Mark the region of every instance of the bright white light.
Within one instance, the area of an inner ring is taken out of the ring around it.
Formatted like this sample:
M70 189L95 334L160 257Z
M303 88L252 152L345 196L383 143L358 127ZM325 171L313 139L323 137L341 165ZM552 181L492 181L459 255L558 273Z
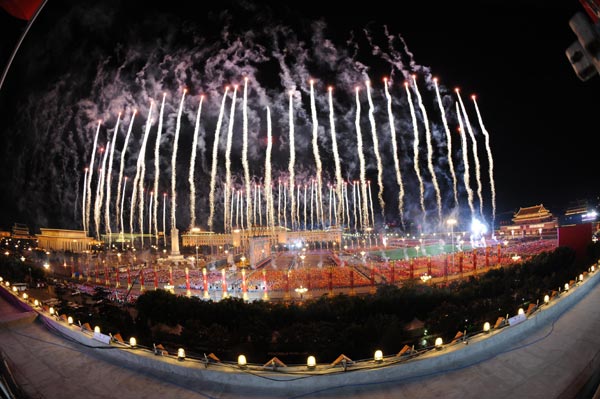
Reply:
M477 219L473 219L471 225L471 230L472 234L476 236L480 236L486 233L487 233L487 226Z
M383 360L383 354L381 350L376 350L374 354L374 360L377 362L382 362Z
M243 367L245 367L247 365L247 361L245 355L239 355L238 358L238 366Z

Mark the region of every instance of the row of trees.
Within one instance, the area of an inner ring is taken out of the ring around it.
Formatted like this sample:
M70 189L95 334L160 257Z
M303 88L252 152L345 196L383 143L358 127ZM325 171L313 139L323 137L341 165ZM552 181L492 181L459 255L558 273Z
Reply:
M572 280L598 258L598 248L591 248L590 257L587 261L577 261L573 250L561 247L550 253L543 253L520 265L492 270L479 276L447 285L429 286L417 281L406 282L400 287L389 285L381 286L375 295L361 296L338 295L331 298L326 296L301 303L274 303L261 301L246 303L238 299L230 299L214 302L172 295L162 290L149 292L141 296L136 303L135 333L145 342L184 347L191 352L216 354L233 361L240 352L256 363L265 362L274 355L291 362L303 362L308 354L315 354L324 361L331 361L343 353L355 359L371 357L375 349L382 349L384 353L396 353L405 344L419 346L423 337L404 327L415 318L422 320L430 338L427 344L432 346L434 338L440 336L447 342L459 331L475 332L480 330L486 321L493 324L499 316L515 315L518 308L543 300L544 295ZM179 327L175 329L162 328L158 326Z

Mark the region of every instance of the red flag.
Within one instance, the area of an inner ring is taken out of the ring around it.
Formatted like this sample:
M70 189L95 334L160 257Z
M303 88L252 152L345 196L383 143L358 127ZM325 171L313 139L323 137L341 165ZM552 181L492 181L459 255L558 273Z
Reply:
M0 5L6 12L10 14L14 17L24 20L31 20L34 15L43 2L43 0L0 0Z

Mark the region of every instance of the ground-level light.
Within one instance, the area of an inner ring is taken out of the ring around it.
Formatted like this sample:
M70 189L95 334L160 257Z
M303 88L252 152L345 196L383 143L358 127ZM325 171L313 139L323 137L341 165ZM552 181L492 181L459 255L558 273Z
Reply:
M374 361L378 363L381 363L383 360L383 354L381 350L376 350L374 354Z
M489 322L485 322L483 327L483 331L486 333L489 333L491 328L490 324Z

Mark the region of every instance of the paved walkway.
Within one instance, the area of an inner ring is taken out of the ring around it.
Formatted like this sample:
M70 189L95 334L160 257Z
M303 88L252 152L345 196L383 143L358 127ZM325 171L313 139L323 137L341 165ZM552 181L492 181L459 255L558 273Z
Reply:
M306 377L306 389L283 396L282 391L270 390L259 392L230 388L226 385L179 378L169 374L159 375L155 372L109 362L99 349L92 349L64 339L48 330L39 322L13 323L21 315L8 303L0 297L0 347L8 356L15 377L25 391L33 398L155 398L245 398L249 397L326 398L342 397L363 398L542 398L574 398L600 364L600 284L567 312L529 337L498 353L469 366L414 378L379 383L375 372L372 383L339 387L318 391L311 387L311 378L328 378L323 376Z

